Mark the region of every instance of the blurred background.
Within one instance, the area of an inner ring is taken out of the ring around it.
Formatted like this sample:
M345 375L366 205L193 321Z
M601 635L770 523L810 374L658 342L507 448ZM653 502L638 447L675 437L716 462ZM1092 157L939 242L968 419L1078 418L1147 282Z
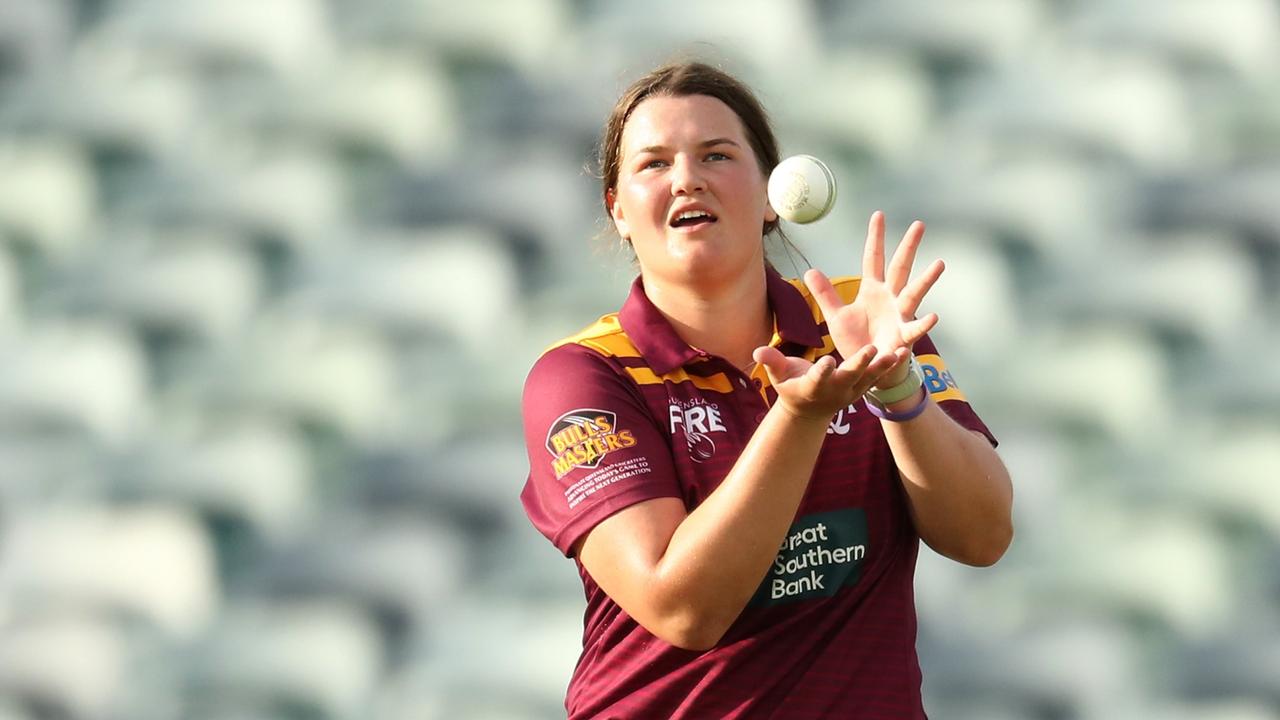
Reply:
M1280 719L1280 4L1272 0L1093 0L588 2L584 0L0 0L0 720L563 718L562 696L579 649L583 600L575 569L529 526L517 499L527 469L518 409L523 377L543 347L621 305L634 270L603 222L597 183L586 170L603 119L622 87L675 52L712 59L752 83L773 113L785 154L812 153L830 162L842 187L834 215L790 234L814 266L855 275L867 215L885 208L895 237L917 216L930 223L924 252L950 266L930 301L943 320L935 336L962 387L999 438L1015 479L1017 541L999 566L972 570L922 551L917 584L926 707L937 719ZM805 261L781 251L773 259L786 275L803 272Z

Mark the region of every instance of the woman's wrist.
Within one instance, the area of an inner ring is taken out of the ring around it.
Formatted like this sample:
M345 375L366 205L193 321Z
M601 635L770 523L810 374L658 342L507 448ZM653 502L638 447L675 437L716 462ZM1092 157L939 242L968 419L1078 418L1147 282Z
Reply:
M882 377L872 388L872 392L892 388L899 385L908 380L911 372L910 363L911 357L905 362L901 363L899 367L892 370L892 376L887 375Z
M824 430L830 422L836 411L834 410L827 414L823 410L807 411L793 407L780 397L770 409L770 412L777 412L789 421L802 425L821 426Z
M928 398L921 397L928 395L927 389L922 385L916 392L904 399L891 403L883 405L885 410L896 413L904 412L910 410L918 405L923 400Z
M922 385L910 396L886 405L878 403L870 394L865 396L866 406L869 412L880 419L895 422L904 422L916 418L926 410L930 400L930 396L927 390Z
M923 385L923 373L914 355L908 355L908 361L903 364L903 370L899 373L895 371L896 378L877 385L868 391L866 395L881 405L886 407L907 398L916 396L916 390Z
M925 411L929 401L929 393L924 386L922 370L913 354L909 359L905 377L895 385L884 388L874 388L866 393L864 397L868 410L880 419L892 422L904 422L916 418Z

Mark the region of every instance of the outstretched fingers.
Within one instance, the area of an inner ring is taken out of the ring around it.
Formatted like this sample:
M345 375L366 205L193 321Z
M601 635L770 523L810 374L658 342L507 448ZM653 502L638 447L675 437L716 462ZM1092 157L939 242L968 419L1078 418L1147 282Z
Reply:
M804 281L810 292L818 304L824 318L831 319L845 304L839 293L824 273L816 269L809 269L804 275Z
M898 310L905 317L911 317L916 314L924 298L938 280L945 269L945 263L940 259L936 259L928 266L923 273L909 282L898 295Z
M834 358L830 356L823 356L813 363L805 374L806 378L812 385L814 389L820 387L833 373L836 369L836 362Z
M754 361L769 368L777 365L785 361L786 356L775 347L766 345L758 347L753 351L752 356Z
M841 364L832 377L849 388L854 396L859 396L864 393L883 375L905 359L909 350L904 345L893 352L877 354L878 352L874 345L867 345Z
M868 387L882 375L890 371L900 363L905 360L910 352L909 346L903 345L888 353L883 353L876 357L869 367L865 375L869 381Z
M877 350L873 344L868 344L840 363L835 373L836 379L852 383L867 370L876 356Z
M869 222L864 251L862 277L879 281L883 281L885 277L884 260L884 237L885 219L882 211L876 210L872 215Z
M905 341L908 345L912 345L925 335L937 325L939 318L936 313L930 313L922 317L908 322L904 325L903 332L903 336Z
M910 273L916 257L925 229L925 224L921 221L917 220L910 225L903 238L896 249L890 261L886 277L886 281L894 294L900 294L910 279Z
M768 346L760 346L753 351L753 359L765 368L772 384L777 385L791 378L804 373L807 367L798 367L795 362L796 358L790 358L779 351L776 347Z

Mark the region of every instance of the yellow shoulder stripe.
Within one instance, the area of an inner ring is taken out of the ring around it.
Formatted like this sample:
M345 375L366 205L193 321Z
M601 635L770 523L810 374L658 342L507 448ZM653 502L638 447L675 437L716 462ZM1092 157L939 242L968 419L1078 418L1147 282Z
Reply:
M578 344L588 347L607 356L626 357L640 357L640 353L622 330L617 318L617 313L612 313L602 317L597 321L578 333L558 341L547 347L543 352L568 344Z
M732 392L732 387L728 377L721 373L706 377L690 375L682 367L662 376L657 376L650 368L642 367L640 368L626 368L626 370L637 383L643 385L664 383L666 381L679 382L689 382L699 389L728 393Z

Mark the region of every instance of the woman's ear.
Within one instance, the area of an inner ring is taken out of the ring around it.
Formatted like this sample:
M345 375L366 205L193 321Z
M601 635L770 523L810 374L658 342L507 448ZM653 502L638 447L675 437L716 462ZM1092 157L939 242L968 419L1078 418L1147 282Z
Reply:
M766 199L766 205L764 218L766 223L773 223L779 221L779 216Z
M615 190L611 189L606 191L605 196L605 200L619 236L625 240L630 237L629 226L626 220L620 203L617 198Z

